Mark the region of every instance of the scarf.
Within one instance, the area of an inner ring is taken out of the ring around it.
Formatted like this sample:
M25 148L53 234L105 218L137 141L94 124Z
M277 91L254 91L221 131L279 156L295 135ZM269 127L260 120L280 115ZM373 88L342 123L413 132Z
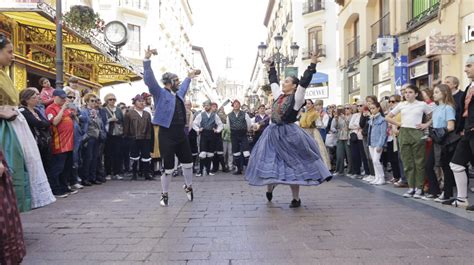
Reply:
M4 70L5 69L0 68L0 105L7 105L18 106L19 104L19 94L17 90L16 90L12 81L8 75Z

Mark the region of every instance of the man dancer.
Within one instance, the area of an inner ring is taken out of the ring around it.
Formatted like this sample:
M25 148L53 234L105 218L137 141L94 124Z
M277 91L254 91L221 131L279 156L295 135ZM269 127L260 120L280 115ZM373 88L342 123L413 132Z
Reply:
M470 211L474 211L474 205L469 206L469 203L467 199L468 179L466 170L468 162L472 162L474 155L474 55L471 55L466 62L464 71L471 82L466 89L461 101L462 105L461 110L461 118L464 122L464 127L462 133L461 132L462 138L458 143L453 157L451 160L450 167L454 174L457 190L457 198L450 203L456 207L463 207Z
M271 117L266 114L266 108L264 104L260 105L258 109L258 113L255 117L254 122L252 125L252 129L253 129L255 134L253 139L252 148L256 144L265 129L269 124L270 118Z
M165 87L163 89L158 83L151 68L151 63L150 59L152 55L157 55L157 50L148 48L145 52L144 67L144 80L154 98L155 108L155 114L152 123L159 126L159 140L161 156L164 162L165 173L161 177L162 193L160 203L161 206L168 206L168 190L175 164L175 154L182 166L185 182L184 189L189 201L193 201L192 176L192 156L189 142L185 133L184 129L186 122L186 112L184 104L184 98L189 87L192 78L196 77L197 70L193 70L189 72L188 76L181 85L177 75L169 72L163 74L162 81Z
M199 155L200 159L200 172L196 176L203 176L203 169L205 166L207 174L214 175L211 171L211 162L213 158L216 147L216 134L221 132L223 128L223 125L219 117L215 112L211 111L211 103L209 100L203 103L204 111L199 114L195 119L193 123L193 129L200 134L200 151Z
M134 109L126 113L124 117L124 136L130 138L132 141L130 154L130 158L132 161L132 170L133 174L131 180L137 180L138 166L140 160L140 173L145 176L145 180L154 180L152 176L150 176L151 170L151 161L152 159L150 155L151 143L151 116L148 111L144 110L145 106L145 99L140 95L136 95L132 100L132 104L134 105Z
M217 172L219 168L219 163L222 167L222 172L226 173L230 171L229 170L225 163L224 154L224 149L222 135L222 130L220 131L215 133L216 144L215 145L215 155L213 159L212 171L213 173ZM217 115L217 117L219 117L222 123L221 113L220 115L218 112L218 107L217 103L213 102L212 104L211 102L211 111Z
M241 106L240 101L236 100L232 103L233 111L228 115L226 124L230 127L231 133L232 151L234 160L234 164L236 167L236 171L232 173L235 175L240 175L242 174L244 163L245 165L250 155L250 149L248 140L247 133L250 128L251 120L248 114L241 110Z

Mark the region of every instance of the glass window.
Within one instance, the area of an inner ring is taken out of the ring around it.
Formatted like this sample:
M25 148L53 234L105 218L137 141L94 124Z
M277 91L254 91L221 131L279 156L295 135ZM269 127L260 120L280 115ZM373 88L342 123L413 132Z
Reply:
M360 73L357 74L352 76L350 76L348 81L349 85L349 93L351 93L355 91L359 91L360 89Z
M128 24L128 35L129 33L128 40L128 50L134 52L136 56L137 55L140 56L141 54L141 37L140 26L135 25L131 24Z
M308 32L308 51L310 52L317 51L321 44L322 46L323 40L322 28L321 26L317 26L317 27L310 28Z

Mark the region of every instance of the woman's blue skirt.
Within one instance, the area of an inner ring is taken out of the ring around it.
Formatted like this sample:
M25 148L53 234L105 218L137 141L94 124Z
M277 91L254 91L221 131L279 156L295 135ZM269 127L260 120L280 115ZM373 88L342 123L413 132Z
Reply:
M260 186L269 184L304 185L308 186L317 185L330 180L332 176L321 157L317 144L312 136L307 133L296 124L285 124L281 125L271 124L266 128L258 141L252 150L245 176L250 185Z

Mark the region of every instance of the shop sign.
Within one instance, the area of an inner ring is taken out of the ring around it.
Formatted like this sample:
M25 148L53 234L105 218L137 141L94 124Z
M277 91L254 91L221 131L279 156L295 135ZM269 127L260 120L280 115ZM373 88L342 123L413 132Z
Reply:
M451 55L456 53L456 35L436 35L434 36L429 36L426 40L426 55L437 55L446 54Z
M474 41L474 27L469 25L466 26L464 42L467 43L471 41Z
M410 79L412 79L429 74L429 65L427 61L419 64L415 65L410 68Z
M328 92L328 86L321 86L317 87L309 87L306 89L305 98L308 99L322 99L327 98L329 97Z

